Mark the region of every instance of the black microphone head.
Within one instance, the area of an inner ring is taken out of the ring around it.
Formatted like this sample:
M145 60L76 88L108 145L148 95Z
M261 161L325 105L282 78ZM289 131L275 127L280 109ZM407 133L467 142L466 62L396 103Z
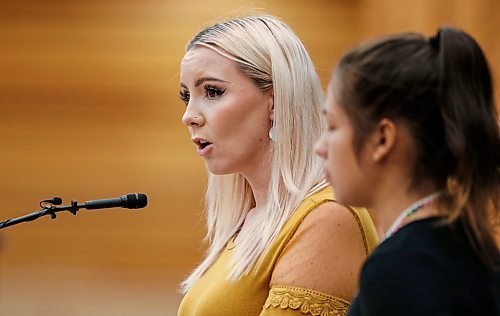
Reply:
M54 198L43 200L42 199L41 203L49 203L55 205L61 205L62 203L62 199L59 197L52 197Z
M142 208L146 206L148 202L147 197L145 194L139 193L132 193L134 194L130 194L126 195L126 200L125 205L123 205L124 208L133 209Z
M61 205L62 203L62 199L59 197L53 197L52 200L52 204L57 205Z

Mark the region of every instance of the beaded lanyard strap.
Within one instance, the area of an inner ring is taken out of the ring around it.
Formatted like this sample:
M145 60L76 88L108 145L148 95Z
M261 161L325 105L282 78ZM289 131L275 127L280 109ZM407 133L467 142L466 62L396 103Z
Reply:
M442 192L435 192L417 201L404 210L396 219L390 227L387 232L384 241L393 235L401 228L403 220L407 218L419 210L425 207L434 201Z

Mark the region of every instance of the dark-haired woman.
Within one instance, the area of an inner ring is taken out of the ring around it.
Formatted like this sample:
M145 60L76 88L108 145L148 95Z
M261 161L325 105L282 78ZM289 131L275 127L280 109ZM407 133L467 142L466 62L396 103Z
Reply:
M396 35L363 45L346 54L335 69L329 86L325 110L329 128L316 147L316 152L326 160L326 174L336 191L337 201L351 205L363 205L375 211L386 234L385 239L364 264L361 274L359 293L350 308L349 315L499 315L500 286L498 282L499 249L495 239L499 227L500 169L500 146L498 118L495 108L491 74L482 50L470 35L454 28L442 28L431 38L411 33Z

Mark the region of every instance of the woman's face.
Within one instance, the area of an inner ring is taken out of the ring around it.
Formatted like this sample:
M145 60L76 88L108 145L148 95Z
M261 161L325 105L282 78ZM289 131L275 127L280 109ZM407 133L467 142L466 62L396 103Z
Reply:
M359 155L359 159L357 159L353 143L353 139L354 131L345 111L335 100L333 88L330 83L328 90L324 107L324 112L326 116L328 127L320 139L315 146L315 151L319 156L325 160L324 172L327 179L333 186L336 198L339 202L354 206L363 205L363 188L365 187L363 179L365 175L361 167L363 159L363 147Z
M210 172L214 174L228 174L238 172L243 174L255 172L266 165L270 156L271 145L268 134L271 126L271 116L273 104L273 98L272 89L264 91L256 87L251 79L240 71L235 61L231 60L208 48L202 47L195 47L186 53L181 63L180 78L180 96L187 106L181 121L189 128L192 140L197 145L197 154L203 157Z

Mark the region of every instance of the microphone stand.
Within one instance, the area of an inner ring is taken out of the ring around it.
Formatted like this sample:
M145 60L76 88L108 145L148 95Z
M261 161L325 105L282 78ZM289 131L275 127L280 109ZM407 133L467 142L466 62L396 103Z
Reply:
M28 221L32 221L38 218L46 215L50 215L52 219L56 219L56 213L63 211L68 211L74 215L76 215L77 211L81 208L86 206L83 204L78 204L78 202L74 200L71 201L71 205L65 206L56 206L54 202L48 202L48 201L54 201L55 198L51 200L45 200L40 202L41 210L31 213L27 215L12 219L9 219L0 223L0 229L17 224ZM41 204L47 202L44 206Z
M41 201L40 204L41 210L21 217L0 222L0 229L23 222L32 221L42 216L50 215L52 219L56 219L56 213L62 211L68 211L74 215L75 215L79 209L84 208L91 210L105 208L121 207L131 209L144 208L147 204L147 195L140 193L134 193L132 194L124 195L118 198L108 199L104 199L89 201L80 204L74 200L71 201L71 205L65 206L55 206L62 204L62 199L58 197Z

